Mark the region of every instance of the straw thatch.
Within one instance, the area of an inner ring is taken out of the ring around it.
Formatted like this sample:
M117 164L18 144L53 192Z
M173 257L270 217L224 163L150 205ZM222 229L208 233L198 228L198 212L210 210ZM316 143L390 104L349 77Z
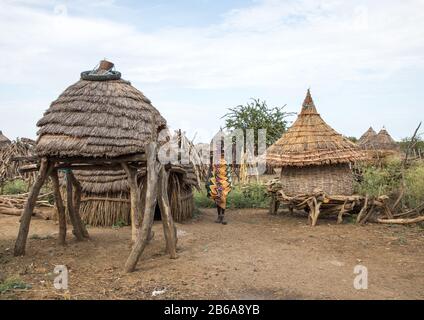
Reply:
M121 223L129 225L131 222L130 192L127 177L124 171L75 171L74 174L81 184L82 190L82 195L80 211L81 217L84 223L93 226L113 226ZM168 187L168 192L170 200L171 212L175 221L181 222L191 218L194 208L194 202L193 198L192 187L197 185L197 180L191 165L191 170L188 165L180 168L179 172L171 172ZM144 170L138 172L138 178L141 189L146 171ZM62 176L62 185L65 186L65 184ZM181 173L183 169L186 173Z
M360 138L357 143L361 148L366 150L370 148L372 148L372 142L375 138L377 135L377 134L371 126Z
M383 127L377 135L373 141L373 147L378 150L388 150L399 151L400 149L399 145L397 144L384 127Z
M317 111L313 101L309 89L300 112L297 119L284 135L271 146L268 148L266 158L268 163L276 167L295 166L302 167L310 165L326 165L355 162L364 158L363 154L355 143L351 142L326 124Z
M1 149L8 146L11 142L2 132L1 130L0 133L0 149Z
M143 152L145 145L151 136L151 121L154 115L158 130L166 126L166 121L143 94L135 88L131 86L130 82L120 79L120 74L116 72L108 76L103 73L99 74L84 72L80 80L66 89L51 105L42 118L37 124L40 128L38 132L37 153L40 156L109 158Z

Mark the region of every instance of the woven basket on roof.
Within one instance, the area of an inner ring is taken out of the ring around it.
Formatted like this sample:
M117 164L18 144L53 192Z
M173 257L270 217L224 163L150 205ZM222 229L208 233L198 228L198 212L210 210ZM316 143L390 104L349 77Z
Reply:
M266 156L267 162L275 167L282 167L281 176L284 190L290 195L313 192L317 188L331 194L351 194L353 190L353 179L350 164L356 161L363 160L367 157L355 143L351 142L333 129L321 118L316 109L309 90L308 91L298 118L281 138L268 148Z
M89 73L90 77L82 79L69 87L54 101L37 124L40 128L38 132L39 137L37 142L36 151L39 156L110 158L143 152L145 145L150 139L152 127L151 122L154 115L157 131L165 127L166 121L152 105L149 99L127 81L120 79L116 72L107 77L107 71L99 69L95 72Z

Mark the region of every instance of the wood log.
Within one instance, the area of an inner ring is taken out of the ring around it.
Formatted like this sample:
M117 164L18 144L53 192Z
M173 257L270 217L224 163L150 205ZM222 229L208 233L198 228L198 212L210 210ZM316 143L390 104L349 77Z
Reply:
M42 158L40 165L40 170L30 191L24 209L23 213L21 217L21 221L18 236L16 242L15 241L14 254L16 256L20 256L25 254L25 250L27 238L29 230L30 224L31 219L36 202L38 196L42 186L44 184L46 177L51 173L52 166L46 158Z
M128 183L130 189L130 193L131 213L130 211L131 219L132 241L135 242L138 236L138 232L140 231L141 213L140 191L138 187L137 180L137 171L134 169L128 166L128 164L122 161L121 165L125 172L126 172Z
M84 236L81 228L79 223L78 223L75 211L75 207L73 203L74 202L73 191L72 177L70 171L67 171L65 176L66 178L66 185L67 193L66 191L67 199L67 206L69 218L73 227L73 233L77 240L80 241L84 240Z
M85 223L82 221L80 213L80 209L82 192L82 187L81 185L72 172L71 170L70 173L72 184L75 189L73 201L74 207L74 212L76 220L77 223L82 234L85 238L89 238L89 234L86 227Z
M338 215L337 224L341 224L343 221L343 215L345 211L345 207L347 203L348 200L346 199L342 206Z
M356 221L356 223L360 223L361 220L363 215L366 211L368 208L368 195L366 195L364 202L364 204L359 213L358 214Z
M392 224L408 224L422 222L424 221L424 216L418 216L420 217L413 218L409 218L389 219L382 219L378 218L376 221L379 223Z
M152 221L154 217L155 209L157 201L158 183L158 176L160 167L160 163L156 161L157 149L157 144L155 139L146 146L147 166L147 177L146 181L147 185L144 215L140 231L130 254L126 262L125 267L125 272L132 272L134 271L138 261L146 246L151 233Z
M51 174L52 186L53 184L53 189L58 216L59 228L59 234L58 241L60 245L65 245L66 243L67 224L66 219L66 215L65 208L60 190L60 186L59 181L57 170L53 170Z
M166 171L164 166L161 166L159 177L158 200L161 213L161 217L163 226L167 252L170 254L171 259L177 258L176 249L177 238L177 234L176 227L174 223L169 202L168 190L169 172Z

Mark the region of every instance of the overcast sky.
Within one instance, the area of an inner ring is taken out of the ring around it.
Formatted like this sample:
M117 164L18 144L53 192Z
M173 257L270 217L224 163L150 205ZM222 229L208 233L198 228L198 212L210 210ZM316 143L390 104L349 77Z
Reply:
M81 71L92 69L103 57L111 61L127 80L149 97L173 128L183 128L191 138L197 132L197 142L208 140L224 122L221 118L229 107L245 103L251 98L265 99L270 106L281 106L287 104L287 111L299 111L306 91L309 86L320 115L335 129L342 134L359 137L371 124L377 131L384 125L396 140L411 134L420 120L424 119L424 35L424 0L347 1L343 0L258 0L254 1L196 0L115 1L111 0L77 1L26 0L20 1L0 0L0 129L8 138L24 137L36 137L36 123L48 106L65 88L78 80Z

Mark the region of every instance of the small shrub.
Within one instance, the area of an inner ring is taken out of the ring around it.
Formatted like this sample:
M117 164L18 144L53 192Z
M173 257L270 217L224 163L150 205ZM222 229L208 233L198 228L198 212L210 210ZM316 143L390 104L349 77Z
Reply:
M7 293L5 292L11 291L17 289L30 289L31 287L30 285L26 284L21 280L17 278L9 278L4 281L0 283L0 294Z
M14 181L10 181L6 182L3 188L3 194L19 194L26 193L27 191L27 184L22 180L12 180Z
M115 223L114 223L112 227L115 228L120 228L124 227L128 225L126 222L121 219L119 220Z
M269 198L266 189L265 185L258 183L251 183L243 186L237 185L234 186L227 199L227 208L265 208L269 206ZM207 196L206 190L202 190L199 192L195 192L194 195L195 206L198 208L207 208L216 207L215 203L210 199Z

